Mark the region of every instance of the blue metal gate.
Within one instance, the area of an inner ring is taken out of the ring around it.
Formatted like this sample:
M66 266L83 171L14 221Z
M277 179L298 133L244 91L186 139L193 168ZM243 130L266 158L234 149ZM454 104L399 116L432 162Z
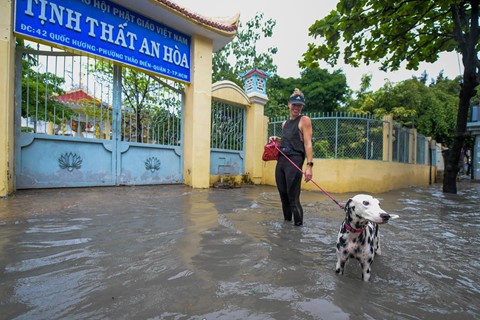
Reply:
M183 183L182 162L182 132L183 88L180 84L107 62L34 44L38 48L32 49L26 45L17 49L16 65L15 168L15 189L65 187L162 184Z

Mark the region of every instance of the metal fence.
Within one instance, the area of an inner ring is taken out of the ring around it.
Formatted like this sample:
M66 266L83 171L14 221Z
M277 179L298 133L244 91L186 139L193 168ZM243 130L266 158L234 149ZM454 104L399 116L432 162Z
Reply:
M401 126L400 124L394 123L393 128L393 147L392 160L396 162L409 163L410 155L410 137L411 133L409 129Z
M312 119L312 137L314 158L345 159L358 159L383 160L383 129L384 121L376 119L370 116L362 115L355 115L343 113L324 113L320 114L306 114ZM276 119L269 122L268 131L268 135L281 135L283 119Z
M369 115L355 115L344 113L323 113L321 114L306 114L311 118L312 124L312 131L313 150L314 158L333 159L352 159L381 160L388 159L392 154L392 160L396 162L409 163L410 159L410 144L412 131L395 123L393 126L393 132L388 132L384 135L384 130L389 130L388 122L383 120L377 119ZM418 133L417 138L417 152L416 164L429 164L428 148L429 140L424 136ZM280 136L282 131L282 123L287 119L274 119L269 122L268 129L268 136ZM392 145L392 150L384 150L384 146L389 146ZM391 144L389 140L384 144L384 137L387 139L393 139Z
M23 132L37 133L95 139L111 139L115 114L113 110L113 94L114 72L113 64L94 58L70 53L47 46L25 41L28 47L16 50L22 55L22 69L17 71L22 74L21 123ZM176 146L181 144L181 132L183 97L183 85L166 79L161 79L124 66L121 71L121 110L118 121L122 141Z
M428 164L428 157L429 143L427 137L424 136L420 134L417 134L417 140L416 147L417 145L416 156L416 163L419 164Z
M245 139L244 135L245 127L245 111L244 107L232 105L215 100L212 101L211 118L211 148L214 149L239 151L244 149Z

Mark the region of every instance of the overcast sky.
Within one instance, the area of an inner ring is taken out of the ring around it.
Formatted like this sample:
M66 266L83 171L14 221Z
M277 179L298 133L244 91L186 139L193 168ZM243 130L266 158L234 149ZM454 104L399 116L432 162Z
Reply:
M314 42L313 38L308 36L308 29L315 21L324 17L336 6L337 0L299 0L286 2L275 0L171 0L182 6L208 17L230 17L240 12L240 20L244 23L254 17L256 12L264 12L264 18L276 20L276 25L273 31L273 39L260 43L258 49L262 51L271 46L277 46L278 52L274 58L274 62L278 67L278 75L284 78L291 77L299 78L300 74L298 63L308 46L308 42ZM459 57L453 53L441 55L440 59L434 64L423 63L417 71L402 70L395 72L383 72L378 70L378 65L372 64L355 68L344 65L342 60L334 69L321 62L321 67L331 70L342 69L346 75L349 87L354 90L359 90L361 75L366 74L372 74L372 86L374 90L382 87L386 79L395 82L401 81L415 76L419 77L426 70L430 78L435 78L442 69L446 77L452 79L461 74L464 68L459 65Z

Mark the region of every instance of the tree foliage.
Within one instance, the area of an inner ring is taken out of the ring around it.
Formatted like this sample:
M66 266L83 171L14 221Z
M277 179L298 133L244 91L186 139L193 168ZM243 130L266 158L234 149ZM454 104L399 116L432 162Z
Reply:
M132 68L122 67L121 85L122 95L122 113L124 125L122 127L124 136L136 136L135 141L143 141L144 130L158 126L172 118L180 118L181 100L173 93L184 86L177 82L171 87L163 80L155 76ZM99 83L113 83L114 68L112 63L99 60L90 68ZM175 141L171 141L168 143L175 143ZM177 140L177 137L171 139Z
M333 66L336 65L342 51L344 62L353 66L358 66L362 63L368 64L373 61L380 62L383 70L399 70L402 62L407 61L406 69L417 70L420 62L435 62L440 52L451 52L458 49L458 43L455 38L452 7L458 6L464 13L461 15L467 14L469 1L462 2L455 0L437 1L433 0L417 1L384 1L364 0L360 1L340 0L335 10L331 11L325 18L317 21L310 27L310 34L316 38L322 38L326 41L320 45L310 44L308 50L304 55L303 65L318 65L318 60L324 60ZM340 50L344 44L345 48Z
M64 93L62 86L66 80L46 71L39 70L39 62L36 56L32 54L24 54L22 61L22 117L33 117L39 120L51 121L57 124L59 124L63 118L70 116L73 112L69 107L60 102L55 99L55 95L60 95ZM23 47L28 50L32 48L19 38L17 41L17 47ZM34 121L34 125L37 126L37 121Z
M464 69L459 97L456 127L451 148L446 160L443 188L444 192L456 193L456 178L461 151L467 134L466 129L470 99L475 96L475 89L480 82L478 53L479 39L479 0L408 1L340 0L336 8L324 18L315 22L310 28L310 36L324 40L319 44L310 44L299 65L306 67L316 67L321 59L332 65L336 64L342 51L345 63L358 67L361 63L380 62L382 70L398 70L405 61L407 69L417 70L420 62L435 62L441 52L460 52Z
M313 112L328 112L339 111L346 101L349 95L349 91L345 75L340 69L331 73L325 69L316 68L314 69L306 69L301 72L300 78L289 78L285 79L277 76L270 78L266 86L271 89L269 92L269 101L266 107L265 114L270 117L284 116L288 115L288 100L293 91L296 87L301 89L305 96L306 105L303 111L308 113ZM270 95L271 91L274 95Z
M268 73L274 74L277 70L277 66L273 63L273 57L278 51L276 47L267 48L267 52L259 53L257 46L258 41L262 39L272 37L273 33L273 29L277 22L272 19L264 20L264 13L257 13L254 18L247 21L244 27L240 21L236 38L227 44L224 48L213 54L212 69L213 70L212 79L212 83L222 80L229 80L243 87L243 81L240 75L256 67Z
M408 127L414 127L418 129L418 132L426 136L430 136L438 142L448 146L452 145L455 128L455 121L457 114L458 97L439 88L434 84L427 86L421 78L413 78L401 82L395 85L388 83L378 92L372 106L375 114L381 116L387 114L392 114L395 120ZM449 80L450 82L458 84L458 80Z
M306 111L311 112L331 112L338 111L341 106L346 100L348 93L348 88L345 75L341 70L337 70L332 73L325 69L315 68L317 69L311 69L307 68L301 72L301 77L299 81L299 86L305 94L305 99L307 104Z

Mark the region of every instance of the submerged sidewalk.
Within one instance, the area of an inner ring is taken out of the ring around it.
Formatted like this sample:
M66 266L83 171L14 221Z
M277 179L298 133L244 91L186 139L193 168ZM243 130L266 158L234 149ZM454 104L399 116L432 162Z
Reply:
M457 195L442 195L440 186L424 189L407 189L377 195L387 211L401 215L399 219L380 228L383 254L374 261L371 284L361 282L360 269L355 260L349 263L342 278L334 273L336 235L344 213L323 193L304 191L301 197L305 212L305 225L299 228L284 222L276 188L267 186L247 186L236 189L192 189L182 185L35 190L20 191L10 198L0 200L0 318L5 319L361 319L367 317L375 319L447 317L451 319L475 319L480 312L477 299L480 288L476 281L478 266L475 262L480 244L477 236L480 219L476 210L479 185L472 185ZM333 194L338 201L346 201L351 194ZM458 243L471 243L465 250L459 250ZM441 301L456 301L450 305ZM397 301L410 301L402 305Z

